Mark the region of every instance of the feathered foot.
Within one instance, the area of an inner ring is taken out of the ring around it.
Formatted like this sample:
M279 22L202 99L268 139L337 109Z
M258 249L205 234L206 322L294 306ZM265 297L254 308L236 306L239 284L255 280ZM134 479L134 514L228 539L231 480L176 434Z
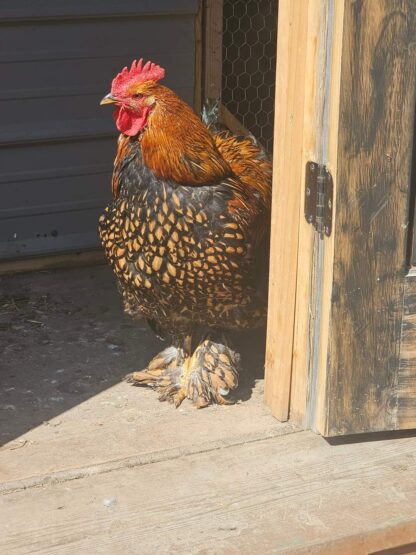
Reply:
M185 361L181 377L181 383L182 389L197 408L203 408L213 403L224 405L233 403L227 398L230 392L238 386L238 371L240 356L228 346L206 339L196 349L191 357Z
M185 357L183 350L172 346L167 348L153 358L145 369L141 371L132 372L125 377L126 381L135 385L147 385L152 387L158 391L160 400L168 400L179 406L185 397L181 395L180 386L180 380L183 364Z
M188 350L169 347L153 358L145 370L129 374L125 379L135 385L148 385L154 387L159 394L159 400L168 401L178 407L186 397L190 399L197 408L202 408L214 403L223 405L232 403L228 398L229 392L238 386L238 377L239 355L227 346L207 339L202 342L191 356Z

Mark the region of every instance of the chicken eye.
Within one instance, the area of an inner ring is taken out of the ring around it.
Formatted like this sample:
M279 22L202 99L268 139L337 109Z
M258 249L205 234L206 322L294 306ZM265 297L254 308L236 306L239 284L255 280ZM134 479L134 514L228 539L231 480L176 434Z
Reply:
M133 98L142 98L143 96L142 94L138 93L134 94L133 93Z

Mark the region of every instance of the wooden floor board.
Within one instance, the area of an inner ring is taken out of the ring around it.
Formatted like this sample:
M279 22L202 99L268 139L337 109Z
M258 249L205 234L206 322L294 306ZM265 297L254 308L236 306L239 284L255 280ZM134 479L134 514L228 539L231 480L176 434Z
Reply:
M34 553L56 555L80 553L119 554L190 553L194 554L311 553L329 553L325 546L338 545L336 553L370 553L365 544L374 551L416 540L412 535L416 531L412 521L416 520L416 438L412 437L339 445L332 445L310 432L301 432L283 437L263 440L132 468L127 468L68 482L3 495L0 499L0 552L11 554Z

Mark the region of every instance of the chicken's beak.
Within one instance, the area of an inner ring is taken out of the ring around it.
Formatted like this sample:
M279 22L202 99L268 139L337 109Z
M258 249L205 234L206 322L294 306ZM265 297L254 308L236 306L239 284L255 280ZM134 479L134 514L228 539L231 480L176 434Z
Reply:
M110 94L112 93L109 93L101 100L100 105L113 104L117 102L117 99Z

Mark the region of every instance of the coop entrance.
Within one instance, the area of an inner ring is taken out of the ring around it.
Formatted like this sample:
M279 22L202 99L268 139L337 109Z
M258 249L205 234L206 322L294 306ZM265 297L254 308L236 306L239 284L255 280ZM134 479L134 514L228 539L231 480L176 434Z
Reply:
M406 255L410 232L408 208L410 193L415 102L416 10L414 3L379 0L367 2L312 0L200 0L183 0L178 7L157 1L151 14L146 7L100 13L95 20L73 6L57 12L51 3L41 12L5 10L4 32L23 33L16 51L10 52L9 69L27 62L27 21L31 20L31 69L36 68L29 100L24 81L2 93L7 103L3 146L4 170L0 178L7 193L0 214L3 259L84 249L96 246L95 215L105 204L103 182L109 182L115 135L111 121L72 115L75 99L97 103L116 69L148 46L151 36L163 35L158 60L167 70L167 84L199 111L206 100L219 102L221 123L235 133L250 134L274 157L273 209L271 231L269 310L265 396L275 415L282 420L291 419L327 435L416 427L416 278L414 254ZM332 234L323 239L304 218L305 170L308 162L325 165L332 174L334 186ZM119 36L119 41L109 40L99 54L102 84L98 90L94 41L97 36ZM71 79L71 90L52 83L46 92L44 78L58 75L47 68L56 67ZM65 37L72 37L75 28L87 51L78 53L77 63ZM33 119L28 135L12 118L22 115L24 107ZM50 48L58 26L60 31L59 49ZM69 114L70 125L61 125L65 118L53 120L53 114ZM46 123L42 104L59 107L49 111ZM96 79L78 90L86 74ZM43 59L45 50L54 53L50 59ZM84 114L94 113L83 103Z

